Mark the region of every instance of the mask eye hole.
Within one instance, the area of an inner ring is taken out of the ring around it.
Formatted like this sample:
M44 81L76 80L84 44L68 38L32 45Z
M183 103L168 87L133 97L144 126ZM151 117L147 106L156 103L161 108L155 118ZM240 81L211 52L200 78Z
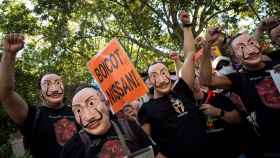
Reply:
M166 74L167 76L167 72L165 71L164 70L161 74L165 76Z
M76 108L72 110L74 111L74 112L78 114L82 111L81 110L80 108Z
M217 64L216 69L216 70L220 70L225 66L229 66L230 64L231 63L227 60L222 60Z
M94 102L93 101L89 101L89 103L87 103L91 106L94 106Z

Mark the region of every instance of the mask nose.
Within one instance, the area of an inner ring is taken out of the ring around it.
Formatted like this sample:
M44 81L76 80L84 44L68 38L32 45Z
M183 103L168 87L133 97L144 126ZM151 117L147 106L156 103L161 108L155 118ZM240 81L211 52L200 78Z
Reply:
M50 84L49 91L54 92L58 92L58 85L52 84Z
M259 51L260 50L256 47L251 46L247 46L247 47L241 49L242 53L242 55L243 59L247 59L250 55L255 54L257 54Z
M248 54L255 54L259 52L259 49L255 46L249 46L248 49L249 53L248 51Z
M81 119L82 125L87 125L90 121L91 118L93 118L93 116L89 109L85 109L85 111L84 109L81 115L80 113L80 117Z
M163 76L159 76L156 81L157 81L158 85L159 85L165 82L165 78L164 80Z

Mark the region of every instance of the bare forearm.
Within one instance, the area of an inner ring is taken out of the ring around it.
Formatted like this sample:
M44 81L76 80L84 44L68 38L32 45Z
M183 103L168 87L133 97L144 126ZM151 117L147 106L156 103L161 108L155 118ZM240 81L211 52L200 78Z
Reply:
M241 120L239 112L235 110L234 110L227 112L226 110L224 113L224 117L220 118L231 124L236 124L240 123L240 118Z
M185 58L184 61L181 71L180 77L187 83L191 90L192 89L193 91L194 79L194 62L193 58L194 50L194 40L192 32L190 27L188 28L183 28L184 34L184 40L183 49Z
M8 52L4 52L4 53L1 60L0 69L0 77L1 75L0 82L0 99L6 98L6 96L11 94L13 92L14 88L14 84L15 68L14 69L15 63L15 54L10 53Z
M142 128L147 135L150 136L151 136L151 125L147 123L146 123L142 125Z
M181 68L183 65L184 64L180 61L178 60L176 61L175 61L176 75L179 76L179 72Z
M202 57L200 65L200 82L205 85L208 85L210 82L212 78L212 68L210 58L210 46L205 46L203 52L204 50Z
M5 52L2 58L0 69L0 77L1 75L0 84L0 92L2 105L7 113L14 122L19 125L22 125L27 116L28 108L27 104L14 90L14 83L15 67L14 69L15 63L15 54L7 53Z
M189 28L183 28L184 38L183 48L184 56L185 58L189 56L187 55L190 55L191 51L193 53L195 50L195 42L191 28L192 27L187 27Z
M2 104L4 105L2 105L9 116L16 124L21 125L22 125L26 118L27 117L28 109L27 103L22 99L20 95L13 91L13 92L7 95L6 98L3 99Z
M4 39L3 43L4 49L4 53L1 60L0 71L0 100L5 110L14 122L15 122L20 125L22 125L23 121L26 119L27 115L28 107L26 103L14 90L14 82L15 70L14 66L15 66L16 53L24 47L24 38L22 35L13 33L12 34L8 34Z
M263 30L262 30L258 28L257 27L255 35L255 39L259 42L260 42L261 35L263 34Z

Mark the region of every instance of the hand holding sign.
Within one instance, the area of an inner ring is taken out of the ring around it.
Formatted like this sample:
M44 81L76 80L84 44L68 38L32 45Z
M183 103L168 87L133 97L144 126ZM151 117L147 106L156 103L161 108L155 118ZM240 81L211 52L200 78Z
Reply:
M145 84L133 66L129 59L124 50L115 38L108 43L106 47L102 50L88 62L88 68L91 73L98 83L102 91L110 103L113 112L117 112L122 109L125 103L132 101L143 95L147 92L147 88Z

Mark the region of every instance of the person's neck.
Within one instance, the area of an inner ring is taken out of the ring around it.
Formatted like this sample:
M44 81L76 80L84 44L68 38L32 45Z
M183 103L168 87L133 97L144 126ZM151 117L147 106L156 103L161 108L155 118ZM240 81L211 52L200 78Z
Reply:
M43 105L49 108L54 109L59 109L63 107L63 103L55 104L49 105L51 104L43 103Z
M164 96L164 94L159 92L155 90L154 93L154 94L153 98L156 99L160 98Z
M249 71L255 71L263 69L265 67L265 63L263 62L259 63L261 64L249 66L248 65L244 65L245 69Z

